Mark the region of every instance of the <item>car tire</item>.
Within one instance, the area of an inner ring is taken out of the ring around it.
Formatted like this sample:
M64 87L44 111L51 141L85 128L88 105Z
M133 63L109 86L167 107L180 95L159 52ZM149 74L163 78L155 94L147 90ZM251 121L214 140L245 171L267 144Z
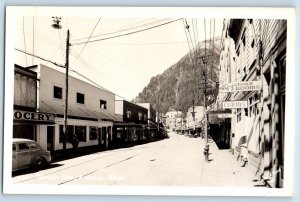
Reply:
M38 158L36 162L36 166L35 166L37 170L38 168L38 170L42 168L43 168L43 167L45 164L45 160L42 158Z

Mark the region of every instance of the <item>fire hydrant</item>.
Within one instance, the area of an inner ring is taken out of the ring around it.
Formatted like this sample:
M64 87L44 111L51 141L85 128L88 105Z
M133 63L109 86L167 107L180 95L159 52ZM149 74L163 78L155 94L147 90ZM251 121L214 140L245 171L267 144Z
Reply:
M205 159L208 163L209 159L209 146L207 143L206 145L203 152L205 157Z

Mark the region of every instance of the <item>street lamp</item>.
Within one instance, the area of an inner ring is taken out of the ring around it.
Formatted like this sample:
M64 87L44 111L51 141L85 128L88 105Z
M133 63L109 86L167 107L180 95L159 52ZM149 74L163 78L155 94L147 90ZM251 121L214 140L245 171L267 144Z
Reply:
M66 144L67 126L68 106L68 82L69 64L69 49L70 45L69 41L70 35L69 30L67 31L66 48L66 60L65 67L66 71L65 84L65 101L64 118L64 122L63 139L63 150L65 153L66 148ZM56 29L61 29L62 26L59 24L61 19L60 17L52 17L54 23L52 25L53 28Z

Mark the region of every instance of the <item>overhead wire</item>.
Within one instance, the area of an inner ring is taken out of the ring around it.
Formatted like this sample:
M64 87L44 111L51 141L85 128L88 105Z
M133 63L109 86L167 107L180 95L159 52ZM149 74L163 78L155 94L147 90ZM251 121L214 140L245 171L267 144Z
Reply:
M16 48L15 49L15 50L23 53L26 55L31 55L29 56L35 57L44 61L48 62L57 66L65 68L65 66L52 61L48 59L42 57L35 54L29 53L26 51Z
M130 25L125 26L121 27L117 28L119 29L112 29L117 31L113 31L100 34L95 35L91 37L90 38L94 38L104 36L115 34L136 29L143 28L143 27L152 25L166 20L167 19L161 19L159 20L155 20L157 21L150 22L136 26L130 27ZM89 37L83 37L85 38L72 39L72 42L82 40L88 39ZM125 28L122 27L129 27L127 28L123 29ZM153 19L152 17L151 19Z
M143 29L131 32L118 35L104 38L99 39L91 40L86 43L88 43L96 42L105 40L117 38L130 35L138 33L152 29L166 25L180 20L181 18L180 19L176 19L168 22L157 25ZM80 45L85 43L86 42L79 42L77 43L70 44L73 46L76 45Z
M25 31L25 24L24 26L25 22L24 23L25 20L23 15L23 40L25 52L26 52L27 48L26 50L26 44ZM27 55L25 55L26 67L28 65L27 60Z
M62 62L64 59L64 51L62 47L62 43L61 39L60 30L59 29L57 30L59 37L60 47L62 54Z
M100 17L94 27L89 37L86 42L85 42L83 47L78 55L79 57L81 55L85 48L88 42L92 36L97 26L102 18L103 17Z
M34 48L35 43L34 45L35 39L34 34L35 30L35 26L34 15L33 18L33 31L32 29L33 36L33 40L32 38L33 43L32 46L33 54L34 56L35 46ZM32 57L32 65L34 65L34 57Z
M78 72L72 68L69 69L69 70L75 73L84 78L95 85L101 88L101 89L118 96L119 97L127 101L128 101L127 99L122 96L112 92L112 91L109 90L98 84L82 74ZM37 55L33 55L32 53L24 52L26 51L16 48L15 49L15 50L23 53L27 55L29 55L50 63L56 66L60 67L65 68L65 66L57 63L50 60Z

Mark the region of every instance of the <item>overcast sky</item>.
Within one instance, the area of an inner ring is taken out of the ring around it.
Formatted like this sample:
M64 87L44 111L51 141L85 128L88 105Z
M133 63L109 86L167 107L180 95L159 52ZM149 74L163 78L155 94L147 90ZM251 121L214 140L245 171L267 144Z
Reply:
M53 24L52 16L26 16L16 18L15 35L16 43L14 47L29 52L63 65L65 64L65 55L67 30L69 29L71 35L70 40L71 44L70 55L70 68L78 72L119 96L128 100L131 100L137 96L149 82L151 77L161 73L182 58L189 50L186 34L200 41L204 40L204 28L206 28L206 39L213 38L213 32L215 37L220 36L223 24L221 19L215 21L215 31L213 31L213 20L205 19L206 27L204 25L204 19L186 19L189 26L190 33L186 33L182 20L166 24L178 18L130 18L84 17L61 17L61 29L55 29L50 26ZM42 63L49 66L57 68L49 63L48 63L16 51L15 52L15 63L22 66L28 66ZM120 35L142 30L162 24L165 24L155 28L121 37L99 41L91 41ZM73 76L77 75L72 72L69 73ZM90 42L85 44L89 37Z

